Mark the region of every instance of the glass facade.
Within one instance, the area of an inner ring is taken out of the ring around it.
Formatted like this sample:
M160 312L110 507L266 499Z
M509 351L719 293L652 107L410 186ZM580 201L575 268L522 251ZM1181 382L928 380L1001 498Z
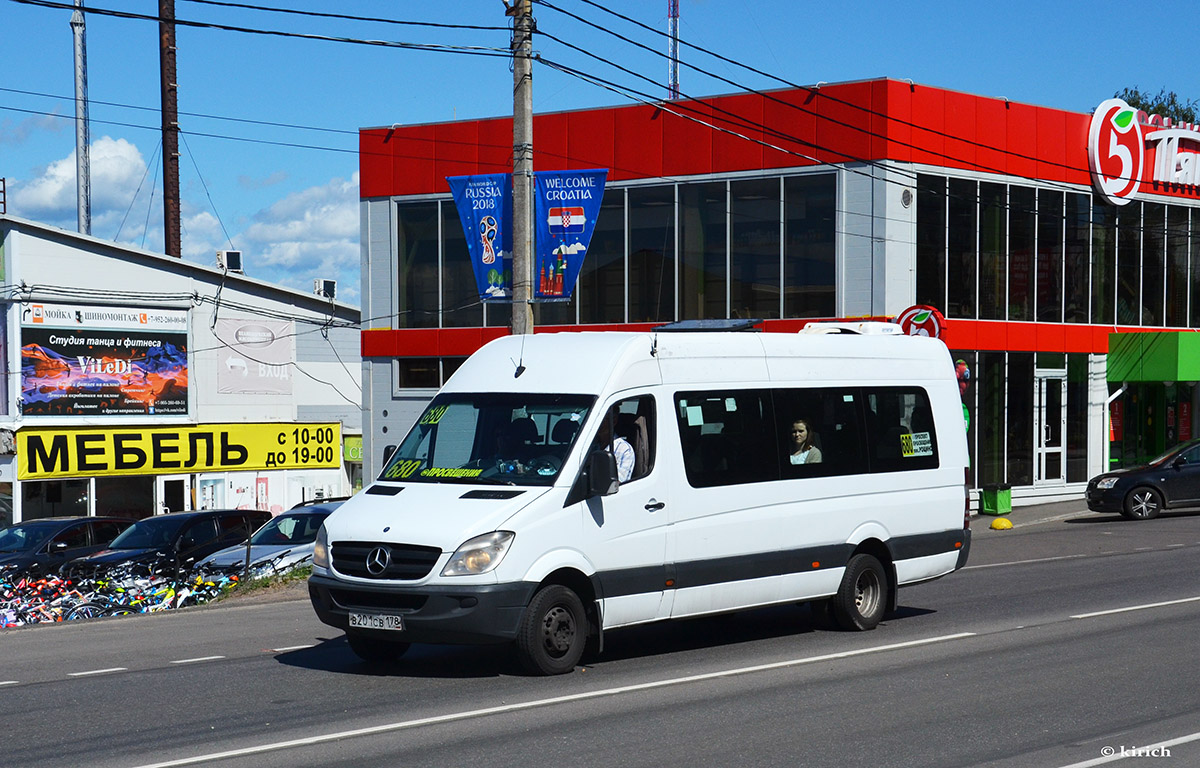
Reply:
M825 172L799 175L617 187L608 186L572 300L534 305L536 325L664 323L680 319L823 317L835 316L836 212L836 174ZM483 306L478 299L466 244L453 201L398 202L397 309L395 328L508 326L510 316L508 305ZM447 376L432 360L406 362L398 377L403 388L435 386Z

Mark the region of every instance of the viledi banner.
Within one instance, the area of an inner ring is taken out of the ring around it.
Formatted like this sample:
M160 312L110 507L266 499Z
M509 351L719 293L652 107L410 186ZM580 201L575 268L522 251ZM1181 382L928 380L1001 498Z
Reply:
M534 281L534 298L542 300L568 300L573 292L600 210L607 174L607 169L535 172L534 207L536 246Z
M446 177L464 230L480 298L484 300L512 300L512 251L511 244L512 186L510 173Z

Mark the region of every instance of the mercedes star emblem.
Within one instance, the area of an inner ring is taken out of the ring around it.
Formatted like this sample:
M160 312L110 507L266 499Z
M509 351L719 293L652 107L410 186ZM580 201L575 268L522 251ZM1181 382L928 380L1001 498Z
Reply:
M390 554L387 548L380 546L370 551L366 558L366 568L369 573L374 576L378 576L384 573L387 569L390 563Z

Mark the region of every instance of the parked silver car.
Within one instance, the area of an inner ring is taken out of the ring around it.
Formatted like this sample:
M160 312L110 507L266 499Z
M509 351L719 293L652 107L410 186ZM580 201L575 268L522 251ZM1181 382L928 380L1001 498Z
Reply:
M316 535L325 518L335 509L343 503L344 499L333 499L304 503L273 518L256 531L249 539L250 571L256 575L271 575L287 571L311 561ZM246 567L247 549L246 541L215 552L196 565L199 572L240 572Z

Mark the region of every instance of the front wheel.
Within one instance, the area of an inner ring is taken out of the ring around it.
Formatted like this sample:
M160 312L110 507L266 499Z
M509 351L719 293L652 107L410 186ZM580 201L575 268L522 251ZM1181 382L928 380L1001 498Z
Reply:
M1139 487L1131 491L1126 498L1122 514L1128 519L1137 520L1143 520L1152 519L1158 516L1163 506L1162 496L1155 489L1147 487Z
M65 616L65 620L72 620L100 617L107 615L107 609L99 603L85 602L76 605L69 610Z
M411 643L403 642L393 642L381 640L363 634L347 632L346 636L348 644L355 655L365 662L376 664L389 664L398 661L409 649Z
M583 603L574 591L562 585L549 585L537 591L523 615L516 640L517 654L522 667L531 674L544 675L562 674L573 670L583 653L588 635L588 623Z
M838 625L844 629L866 631L876 627L884 615L887 590L887 576L881 563L873 556L866 554L857 554L849 560L837 594L831 600L832 612Z

